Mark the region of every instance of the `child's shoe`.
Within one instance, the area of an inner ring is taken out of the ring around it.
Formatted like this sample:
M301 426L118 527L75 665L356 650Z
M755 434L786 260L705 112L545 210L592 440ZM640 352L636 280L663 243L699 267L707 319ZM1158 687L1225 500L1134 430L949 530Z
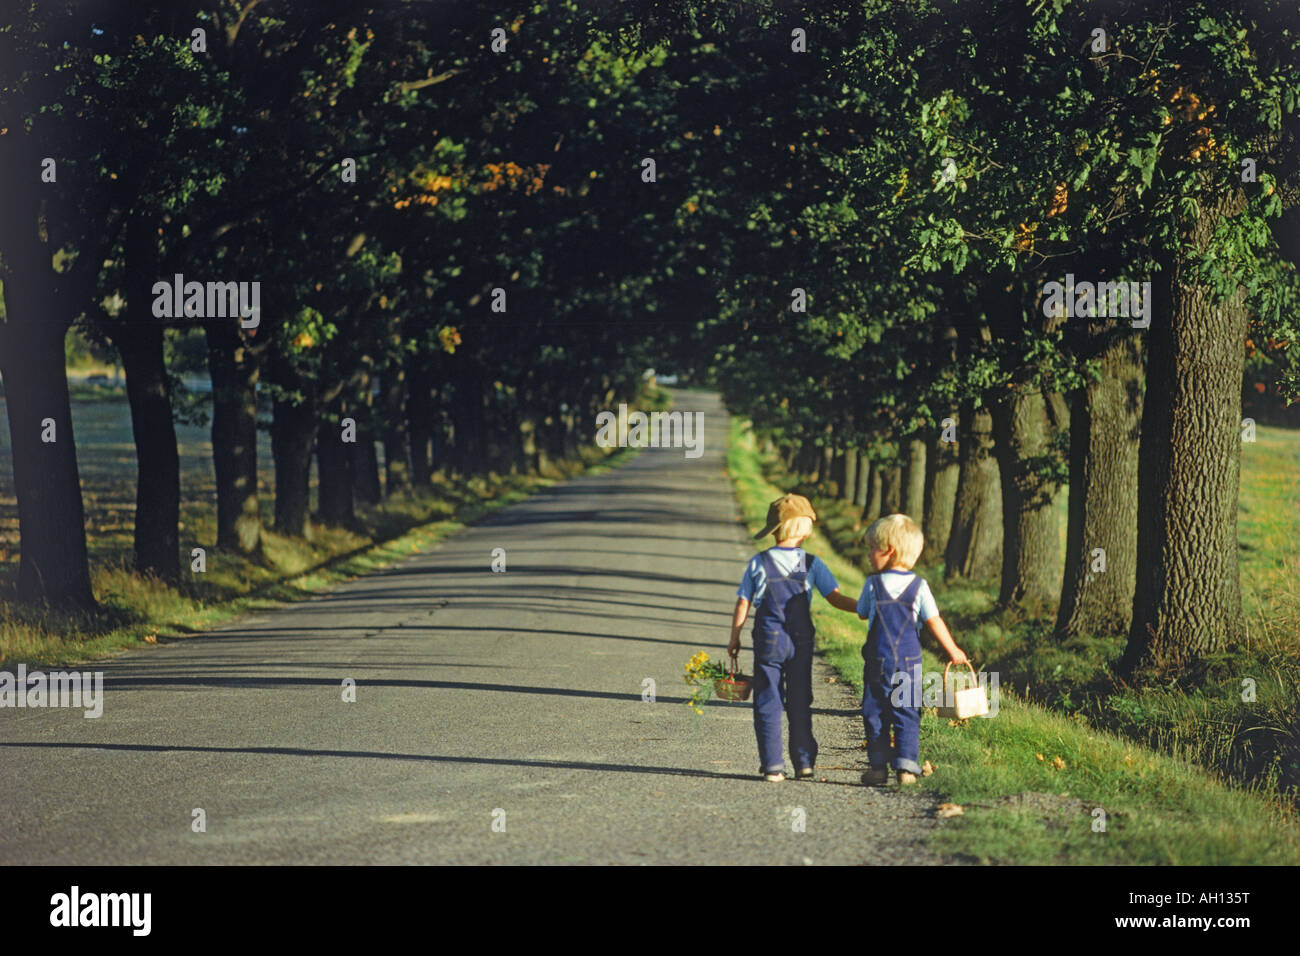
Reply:
M917 782L917 778L914 773L903 771L898 771L897 774L898 783L901 785L915 785Z
M811 779L814 775L814 768L810 767L801 767L796 769L795 774L796 779Z
M780 770L767 772L763 773L763 779L767 782L783 782L786 778L784 772Z
M862 774L861 779L862 783L867 786L884 786L888 781L888 767L881 767L879 768L871 768Z

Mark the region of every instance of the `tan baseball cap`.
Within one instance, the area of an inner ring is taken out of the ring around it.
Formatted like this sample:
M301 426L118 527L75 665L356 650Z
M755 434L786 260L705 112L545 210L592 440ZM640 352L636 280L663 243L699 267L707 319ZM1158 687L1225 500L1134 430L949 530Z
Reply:
M817 516L807 497L791 493L783 496L770 504L767 517L767 522L763 530L754 535L754 539L760 539L770 534L782 523L794 517L805 516L816 522Z

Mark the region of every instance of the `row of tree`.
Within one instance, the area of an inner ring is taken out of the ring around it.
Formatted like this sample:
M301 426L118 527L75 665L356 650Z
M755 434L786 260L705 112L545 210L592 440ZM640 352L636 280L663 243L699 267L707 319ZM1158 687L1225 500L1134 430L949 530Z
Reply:
M796 187L772 169L748 206L746 269L725 292L717 342L725 391L792 466L838 482L841 495L862 505L867 517L902 509L922 519L931 557L943 559L948 577L1000 575L999 604L1035 608L1058 598L1057 635L1128 635L1121 671L1178 671L1243 638L1237 536L1239 468L1243 439L1242 392L1246 351L1266 354L1276 372L1274 397L1294 399L1297 389L1296 263L1299 258L1300 20L1292 3L1080 3L933 2L867 3L808 16L820 55L817 81L786 87L789 106L809 123ZM1071 295L1075 282L1136 284L1137 301ZM1055 499L1069 485L1066 564L1062 575Z
M256 443L259 399L271 403L275 530L293 536L309 531L309 469L314 455L319 471L319 521L348 523L356 500L426 483L435 467L457 473L537 469L586 440L597 410L631 397L647 363L640 320L653 309L643 247L651 237L624 225L647 212L632 152L654 106L626 89L651 58L610 53L608 9L580 3L362 5L217 0L163 4L29 3L0 26L0 318L0 350L21 532L18 599L67 607L93 608L63 349L70 326L117 352L124 370L138 460L134 558L136 569L174 582L182 575L178 530L180 487L175 425L179 380L165 360L175 337L203 332L212 384L211 420L219 547L254 553L262 541ZM154 285L178 275L191 282L260 282L260 320L156 315ZM671 272L673 255L655 254L654 264ZM384 481L377 474L377 444L384 446Z
M629 396L644 366L712 367L732 406L748 414L791 462L832 478L870 513L897 508L918 514L951 576L1000 571L1002 604L1035 606L1060 594L1059 633L1130 633L1126 666L1184 666L1243 634L1235 535L1245 353L1275 364L1278 394L1300 393L1295 324L1300 27L1292 1L867 0L794 6L775 0L546 0L378 5L237 0L103 6L66 0L28 5L0 30L0 277L5 287L0 343L22 533L21 598L91 605L62 343L72 322L122 355L139 459L136 567L174 580L179 574L175 377L165 355L181 321L152 315L153 283L173 278L262 282L261 323L205 319L220 546L255 551L261 534L255 447L258 393L271 398L276 530L305 533L311 456L320 468L320 520L347 521L355 494L379 495L376 444L383 442L387 491L425 482L433 469L531 468L589 435L596 411ZM1068 278L1151 288L1117 320L1072 299L1043 310L1046 289ZM1069 483L1065 584L1056 563L1055 497ZM41 441L43 420L54 419L58 441Z

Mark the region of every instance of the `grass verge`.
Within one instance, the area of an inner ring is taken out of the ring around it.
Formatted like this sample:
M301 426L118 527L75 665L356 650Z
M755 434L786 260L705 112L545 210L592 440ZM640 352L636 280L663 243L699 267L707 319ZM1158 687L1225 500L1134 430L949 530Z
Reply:
M964 809L933 837L938 851L977 862L1022 864L1239 865L1300 864L1300 831L1293 808L1266 785L1249 791L1229 786L1193 763L1153 751L1112 733L1094 729L1083 716L1062 714L1000 687L997 717L960 722L941 719L928 709L922 720L921 757L936 769L920 783ZM786 490L769 483L748 422L732 418L726 459L747 524L760 527L770 501ZM846 681L861 691L863 624L815 599L812 609L820 650ZM805 546L828 564L845 594L857 595L866 579L860 566L835 551L824 531L844 531L842 514L828 526L822 521ZM926 672L942 667L929 648L923 657ZM940 609L948 619L947 592L939 591ZM962 632L953 633L958 643L975 654Z

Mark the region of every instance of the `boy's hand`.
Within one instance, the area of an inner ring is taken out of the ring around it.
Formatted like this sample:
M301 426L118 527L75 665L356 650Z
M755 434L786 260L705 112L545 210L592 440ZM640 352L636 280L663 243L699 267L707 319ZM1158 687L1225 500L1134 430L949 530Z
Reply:
M837 588L826 596L826 600L835 608L844 611L857 613L857 601L841 592Z
M962 664L969 664L970 662L965 652L955 645L950 652L950 657L953 664L961 665Z
M739 654L741 647L740 635L733 635L728 646L728 655L734 657Z

